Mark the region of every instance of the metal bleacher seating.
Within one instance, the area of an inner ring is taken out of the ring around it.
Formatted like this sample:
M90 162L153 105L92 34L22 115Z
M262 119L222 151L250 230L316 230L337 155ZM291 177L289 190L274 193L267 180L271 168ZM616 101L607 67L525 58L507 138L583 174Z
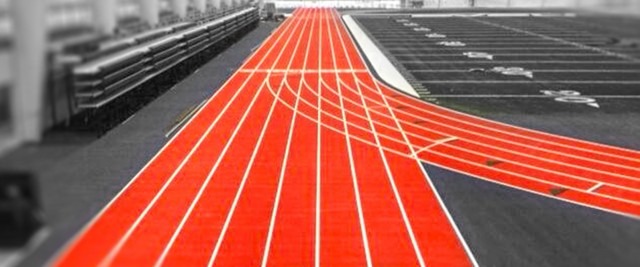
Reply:
M72 77L75 101L78 108L83 109L99 108L140 85L162 73L179 63L220 42L244 28L256 23L259 19L257 8L250 7L204 23L180 23L126 38L118 41L102 43L97 55L91 54L85 55L84 62L73 67Z

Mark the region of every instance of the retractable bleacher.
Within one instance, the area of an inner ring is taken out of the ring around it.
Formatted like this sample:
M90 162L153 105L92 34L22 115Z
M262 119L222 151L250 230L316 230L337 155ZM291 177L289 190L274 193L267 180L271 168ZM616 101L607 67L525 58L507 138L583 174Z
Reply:
M94 109L102 107L128 92L136 89L139 85L156 77L169 69L208 48L214 46L243 29L256 23L259 17L257 8L250 7L242 10L199 25L191 24L181 24L160 29L153 32L119 41L110 46L120 48L118 52L110 53L113 48L105 47L108 55L89 56L88 61L74 67L72 71L72 79L76 104L78 109Z

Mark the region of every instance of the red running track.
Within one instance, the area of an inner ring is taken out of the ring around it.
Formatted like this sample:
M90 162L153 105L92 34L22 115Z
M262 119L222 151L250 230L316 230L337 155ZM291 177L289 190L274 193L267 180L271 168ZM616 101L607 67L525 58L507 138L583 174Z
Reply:
M640 152L582 141L519 128L467 115L426 103L400 93L375 80L367 68L336 11L329 9L298 9L262 45L193 118L140 172L121 192L55 259L54 266L144 266L159 265L180 266L320 266L463 266L476 265L474 258L420 164L424 161L478 178L538 194L635 218L640 217Z

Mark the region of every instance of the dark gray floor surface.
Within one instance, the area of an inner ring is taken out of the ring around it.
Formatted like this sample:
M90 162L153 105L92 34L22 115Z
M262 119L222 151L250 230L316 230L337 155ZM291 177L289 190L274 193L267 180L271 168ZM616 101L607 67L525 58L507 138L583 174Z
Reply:
M534 267L553 266L599 267L604 266L640 266L640 223L636 220L522 191L516 190L430 165L423 164L447 206L480 266L530 266Z
M41 266L110 201L155 154L168 140L165 135L180 114L211 96L241 64L246 57L266 38L277 25L273 23L260 23L260 26L160 97L147 106L121 125L112 130L98 140L77 133L69 135L56 133L42 145L24 147L0 159L0 167L31 170L38 175L43 206L47 224L52 234L33 252L29 254L19 266ZM65 141L72 137L74 141Z

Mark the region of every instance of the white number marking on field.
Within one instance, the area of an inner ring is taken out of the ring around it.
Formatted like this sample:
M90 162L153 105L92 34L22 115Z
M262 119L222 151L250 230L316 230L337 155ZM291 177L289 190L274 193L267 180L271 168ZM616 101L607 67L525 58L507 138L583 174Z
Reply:
M553 96L555 101L566 103L583 104L596 108L600 107L596 100L596 99L584 96L582 96L580 92L572 90L561 90L557 91L551 90L543 90L539 91L545 95Z

